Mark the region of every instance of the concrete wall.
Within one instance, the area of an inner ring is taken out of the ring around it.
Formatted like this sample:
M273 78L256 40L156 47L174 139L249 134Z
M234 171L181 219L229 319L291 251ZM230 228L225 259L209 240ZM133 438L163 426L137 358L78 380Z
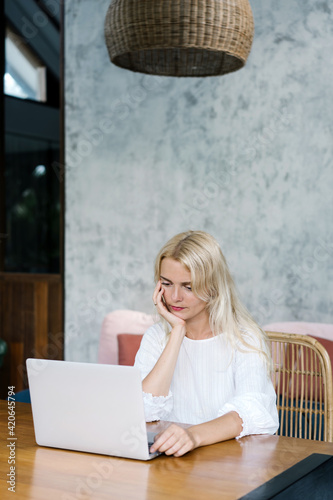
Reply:
M261 324L281 320L332 322L333 270L332 138L333 95L332 76L333 19L331 3L327 1L287 0L251 0L256 29L253 47L246 66L236 73L220 77L201 79L161 78L132 73L109 63L103 32L104 19L110 0L65 0L66 128L66 334L66 359L96 361L100 327L105 313L117 309L134 309L152 313L153 261L158 250L170 236L187 229L201 229L212 233L220 242L245 303Z

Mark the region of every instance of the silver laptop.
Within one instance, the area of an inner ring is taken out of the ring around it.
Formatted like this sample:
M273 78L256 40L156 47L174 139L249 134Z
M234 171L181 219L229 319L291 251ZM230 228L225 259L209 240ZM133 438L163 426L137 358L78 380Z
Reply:
M155 433L147 433L144 412L141 375L138 369L133 367L36 359L27 359L27 368L36 441L38 445L135 459L148 460L157 457L159 453L149 454L149 448L154 440Z

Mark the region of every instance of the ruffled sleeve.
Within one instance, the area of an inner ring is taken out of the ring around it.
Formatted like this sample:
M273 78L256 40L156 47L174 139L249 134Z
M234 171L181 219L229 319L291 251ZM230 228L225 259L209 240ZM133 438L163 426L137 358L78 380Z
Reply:
M163 351L167 341L165 332L160 324L156 324L149 328L143 336L139 350L137 353L134 366L140 369L142 380L148 375L155 365L160 356ZM153 396L152 394L143 392L143 398L146 422L156 421L157 420L167 420L173 409L173 398L171 390L167 396Z
M243 428L238 438L248 435L255 434L274 434L277 430L279 426L279 422L276 404L276 394L265 363L262 355L254 351L246 351L236 350L234 360L234 371L235 391L234 395L229 401L224 404L219 412L219 417L231 411L236 411L243 421Z

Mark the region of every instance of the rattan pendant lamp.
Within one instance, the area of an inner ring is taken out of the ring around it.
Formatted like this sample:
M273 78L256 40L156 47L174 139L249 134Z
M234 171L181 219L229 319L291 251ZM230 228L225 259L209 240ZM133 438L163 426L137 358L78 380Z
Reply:
M112 0L105 19L105 37L111 61L118 66L137 72L165 76L198 77L222 75L239 69L244 66L251 48L254 32L254 26L251 8L248 0Z

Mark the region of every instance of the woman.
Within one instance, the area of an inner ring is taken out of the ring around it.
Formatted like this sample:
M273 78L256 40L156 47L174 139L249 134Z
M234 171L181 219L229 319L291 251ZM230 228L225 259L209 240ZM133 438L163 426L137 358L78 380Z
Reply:
M190 231L174 236L159 252L155 264L155 276L156 286L152 299L163 322L151 326L143 337L135 363L142 373L144 402L147 421L162 420L194 424L186 430L176 424L172 424L156 437L150 452L160 451L169 455L180 456L197 447L251 434L273 434L278 428L276 397L270 378L270 359L268 342L265 334L255 322L239 299L225 259L217 242L211 235L201 231Z

